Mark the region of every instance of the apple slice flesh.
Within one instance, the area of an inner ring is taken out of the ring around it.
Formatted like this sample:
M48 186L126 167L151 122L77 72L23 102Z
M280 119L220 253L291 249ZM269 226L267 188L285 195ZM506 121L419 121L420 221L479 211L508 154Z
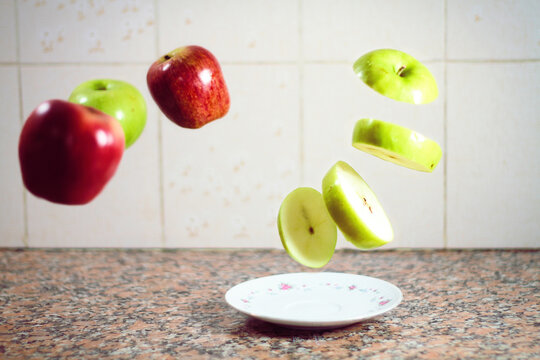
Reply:
M294 190L286 196L281 205L278 216L278 227L279 233L283 246L290 257L303 265L313 268L319 268L327 264L330 260L335 250L337 239L337 228L327 210L321 194L317 190L307 187L301 187Z
M327 208L334 221L346 239L357 247L366 250L382 246L393 240L394 236L392 226L377 197L360 175L349 165L342 161L338 161L327 173L323 179L323 197Z
M355 125L352 138L352 144L355 148L376 156L380 158L405 167L419 171L432 172L439 162L442 156L442 151L439 145L434 141L410 129L391 123L373 119L359 119Z

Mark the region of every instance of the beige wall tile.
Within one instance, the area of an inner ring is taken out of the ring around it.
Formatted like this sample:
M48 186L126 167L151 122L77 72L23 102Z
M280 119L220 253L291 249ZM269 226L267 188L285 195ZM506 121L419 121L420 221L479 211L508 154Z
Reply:
M538 141L540 137L540 124L537 104L540 93L540 67L538 63L510 64L450 64L448 70L449 79L448 87L448 246L453 247L538 247L540 227L538 219L540 214L540 170Z
M161 0L159 4L159 47L161 54L181 46L190 45L198 45L208 48L220 61L231 62L260 61L264 62L275 61L296 61L298 50L298 1L280 0L239 0L235 1L213 0L190 1L184 0Z
M0 66L0 77L2 84L0 91L0 107L2 111L0 127L0 167L0 247L13 246L24 246L23 240L25 231L24 216L23 187L18 158L18 141L21 128L19 106L19 96L18 71L16 66Z
M155 15L152 1L136 0L120 0L112 2L104 0L84 1L19 1L18 6L21 60L25 62L95 62L99 63L110 62L129 63L151 61L156 57L155 36Z
M5 62L13 62L17 60L16 28L15 15L15 0L4 0L0 2L0 50L0 61Z
M540 2L535 0L522 0L518 1L506 0L453 0L448 2L448 55L450 59L528 59L540 57L540 28L538 24L538 19L540 15Z
M352 62L364 53L379 48L395 48L413 54L420 60L442 59L444 55L444 1L417 0L407 1L392 0L388 1L322 0L302 1L303 43L303 56L306 61L345 61Z
M165 224L167 246L194 247L281 247L276 222L278 210L284 196L299 184L298 72L296 66L229 65L222 68L231 93L231 108L226 116L196 130L184 129L165 119L163 129Z

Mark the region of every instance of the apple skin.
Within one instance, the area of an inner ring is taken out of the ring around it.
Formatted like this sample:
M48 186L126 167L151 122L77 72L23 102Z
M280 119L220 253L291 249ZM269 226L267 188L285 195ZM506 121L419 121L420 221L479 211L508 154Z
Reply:
M129 148L139 137L145 128L147 117L147 112L146 101L140 92L132 85L124 81L109 79L94 79L82 83L75 88L67 101L93 107L114 117L121 123L125 136L125 149Z
M20 135L18 148L20 165L24 186L34 195L54 203L69 205L80 205L88 203L98 195L115 173L123 154L125 141L123 129L115 118L96 109L62 100L49 100L36 107L26 120Z
M230 107L230 97L219 62L211 52L200 46L192 45L178 48L162 56L151 65L147 73L147 82L149 90L155 102L166 117L181 127L194 129L199 128L212 121L221 118L226 115Z
M356 124L353 131L352 142L354 147L371 154L380 158L405 167L419 171L428 172L432 172L439 162L442 156L442 151L439 145L434 141L410 129L394 124L374 119L359 119Z
M374 90L385 96L398 101L416 104L425 104L434 101L438 96L438 89L436 81L430 71L419 61L414 58L410 55L398 50L390 49L379 49L367 53L359 58L353 65L353 70L361 80Z
M328 211L345 238L359 249L366 250L376 248L386 244L394 239L394 233L390 222L377 198L367 184L351 166L342 161L337 161L330 169L323 178L322 187L322 194Z

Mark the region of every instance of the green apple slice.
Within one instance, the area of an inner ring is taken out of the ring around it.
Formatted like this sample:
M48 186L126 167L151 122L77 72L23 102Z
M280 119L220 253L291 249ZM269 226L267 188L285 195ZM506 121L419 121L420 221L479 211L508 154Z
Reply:
M361 80L374 90L385 96L395 100L415 104L424 104L434 101L438 96L438 91L437 84L432 74L422 63L410 55L398 50L390 49L378 49L370 52L362 56L354 63L353 70Z
M391 123L373 119L362 119L357 121L353 132L352 143L354 147L383 159L405 167L420 171L428 172L432 172L440 161L442 155L442 151L439 145L434 141L410 129Z
M391 224L378 199L368 185L354 169L343 161L338 161L327 173L323 179L323 196L327 209L340 230L346 239L357 247L366 250L382 246L393 240L394 236Z
M319 268L327 264L330 260L335 250L337 239L337 228L327 210L321 194L317 190L307 187L301 187L294 190L286 196L281 205L278 216L278 228L280 237L283 245L289 256L298 262L306 266L314 268Z

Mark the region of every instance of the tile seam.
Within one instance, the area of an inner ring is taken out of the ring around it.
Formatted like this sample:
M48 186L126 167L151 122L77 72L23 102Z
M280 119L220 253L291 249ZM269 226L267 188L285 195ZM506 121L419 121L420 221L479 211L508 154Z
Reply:
M304 133L305 129L304 108L304 69L303 46L303 24L302 17L303 5L302 0L298 0L298 12L297 16L298 22L298 55L297 64L299 73L298 78L299 83L298 88L298 99L299 103L298 107L299 115L299 150L300 180L300 184L303 184L305 180L305 148Z
M444 60L443 64L444 78L444 93L443 116L443 138L444 144L443 143L444 150L443 165L443 248L448 250L448 128L447 124L448 104L448 75L447 71L448 63L448 0L444 0Z
M18 97L19 115L19 122L21 129L24 124L24 119L22 79L22 75L20 49L21 48L20 41L19 16L18 5L17 0L13 0L15 16L15 25L16 47L16 62L13 64L17 66ZM23 235L22 240L24 248L29 248L29 231L28 208L28 198L27 191L23 185L22 195L23 207Z
M159 201L160 223L160 239L161 247L165 248L167 244L165 229L164 183L163 140L163 133L162 129L163 125L163 117L158 108L157 135L158 166L159 188ZM155 34L154 57L158 59L160 49L159 40L160 42L159 31L159 9L158 0L153 0L154 10L155 17L154 27Z
M0 66L15 66L19 65L24 66L150 66L150 61L140 62L46 62L0 61ZM497 64L530 63L539 63L540 59L487 59L436 59L420 60L424 63L435 63L442 62L456 64ZM298 66L300 60L292 61L285 60L283 61L221 61L221 65L232 66L255 66L282 65ZM350 65L351 61L341 60L308 60L302 59L302 65Z

